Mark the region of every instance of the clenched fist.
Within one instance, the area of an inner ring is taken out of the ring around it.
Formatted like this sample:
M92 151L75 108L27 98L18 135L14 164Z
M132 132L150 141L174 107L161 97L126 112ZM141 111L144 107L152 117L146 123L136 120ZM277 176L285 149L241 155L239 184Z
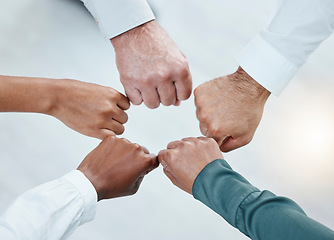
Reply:
M66 79L64 80L58 80L53 84L57 85L55 106L49 114L57 118L69 127L85 135L97 138L102 139L109 135L121 134L124 132L124 128L123 124L127 123L128 117L125 112L130 106L129 100L125 96L114 89L109 87L106 87L95 84Z
M0 76L0 112L31 112L48 114L57 118L69 127L85 135L102 139L109 135L122 134L124 130L123 124L127 122L128 117L125 112L130 106L129 100L124 95L109 87L100 86L100 85L73 80L65 79L51 79L43 78Z
M217 159L223 159L223 156L217 144L214 139L210 138L198 137L200 138L185 138L179 141L175 141L168 144L167 149L159 152L158 159L162 166L165 174L172 182L176 186L192 195L192 188L195 180L198 175L204 168L208 164Z
M149 154L147 149L137 144L134 144L125 139L120 139L114 136L109 136L100 143L100 145L87 155L78 168L91 182L97 191L98 196L98 200L107 199L131 195L136 193L145 175L149 172L158 167L159 164L154 154Z
M138 105L144 102L147 107L152 108L157 108L161 102L165 106L174 105L179 105L181 100L185 100L190 97L192 90L192 80L187 61L184 55L163 28L156 21L151 21L122 34L110 40L115 48L117 68L120 74L120 79L126 94L133 104Z
M258 125L261 119L265 103L271 93L260 85L245 72L240 67L236 72L230 75L218 78L203 84L197 87L194 92L197 117L200 123L200 129L203 135L214 138L218 143L222 152L227 152L245 145L251 141Z

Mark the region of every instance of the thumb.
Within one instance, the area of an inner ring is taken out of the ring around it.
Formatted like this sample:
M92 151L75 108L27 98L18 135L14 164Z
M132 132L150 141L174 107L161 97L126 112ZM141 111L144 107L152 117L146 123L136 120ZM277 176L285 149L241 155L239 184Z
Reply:
M253 138L251 138L247 135L237 138L229 137L224 141L223 142L221 146L220 144L220 150L223 152L228 152L236 149L248 144L251 140Z

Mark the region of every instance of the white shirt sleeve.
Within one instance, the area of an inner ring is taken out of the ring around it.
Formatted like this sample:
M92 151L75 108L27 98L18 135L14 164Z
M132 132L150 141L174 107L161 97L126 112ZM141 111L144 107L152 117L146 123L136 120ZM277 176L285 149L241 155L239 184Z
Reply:
M155 19L154 15L148 3L144 0L81 0L93 16L99 27L105 39L110 39L127 31L154 19Z
M279 95L298 70L305 62L310 55L334 30L334 0L278 0L269 23L242 51L237 58L239 64L251 77L268 90L276 95Z
M0 218L0 239L13 240L46 240L44 239L53 240L66 239L78 226L92 220L95 216L97 201L97 194L91 182L86 178L82 172L75 170L58 179L41 185L24 193L16 199L13 203Z

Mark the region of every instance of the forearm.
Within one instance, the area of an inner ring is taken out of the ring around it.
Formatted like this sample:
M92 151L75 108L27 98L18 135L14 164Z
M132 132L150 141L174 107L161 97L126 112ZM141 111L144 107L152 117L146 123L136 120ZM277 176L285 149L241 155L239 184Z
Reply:
M252 185L239 174L232 170L230 166L223 160L217 160L206 166L196 179L193 188L193 194L195 198L201 201L220 215L233 226L237 228L246 235L255 240L260 239L294 240L301 239L333 239L334 232L317 222L308 217L298 205L290 199L276 196L272 193L268 191L261 191Z
M82 173L78 171L74 171L61 178L41 185L19 196L0 218L0 239L25 239L30 240L55 239L65 239L80 225L92 220L95 215L97 199L96 191L88 179L86 179Z
M271 19L268 25L256 36L254 40L247 45L238 57L238 61L240 65L247 73L268 90L276 95L280 94L288 83L308 58L328 36L330 36L334 30L334 1L330 0L323 0L319 1L309 0L283 0L277 2L276 6L273 11Z
M0 112L34 112L39 113L50 114L55 106L57 99L57 85L56 80L40 78L17 77L9 76L0 76Z

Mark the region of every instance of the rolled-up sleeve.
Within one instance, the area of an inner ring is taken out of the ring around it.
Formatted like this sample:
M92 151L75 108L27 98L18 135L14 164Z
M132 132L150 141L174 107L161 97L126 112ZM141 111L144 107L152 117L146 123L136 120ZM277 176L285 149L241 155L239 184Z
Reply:
M94 219L96 211L97 199L97 194L91 182L80 171L75 170L58 179L41 185L24 193L16 199L0 218L0 239L4 239L8 240L15 239L33 240L56 239L66 239L78 226Z
M324 40L330 36L334 30L334 1L330 0L278 0L274 9L269 23L241 52L237 58L239 65L255 80L269 91L276 95L280 94L299 69Z
M105 39L110 39L115 37L131 29L141 25L154 19L154 15L149 5L146 0L81 0L85 5L95 19Z

